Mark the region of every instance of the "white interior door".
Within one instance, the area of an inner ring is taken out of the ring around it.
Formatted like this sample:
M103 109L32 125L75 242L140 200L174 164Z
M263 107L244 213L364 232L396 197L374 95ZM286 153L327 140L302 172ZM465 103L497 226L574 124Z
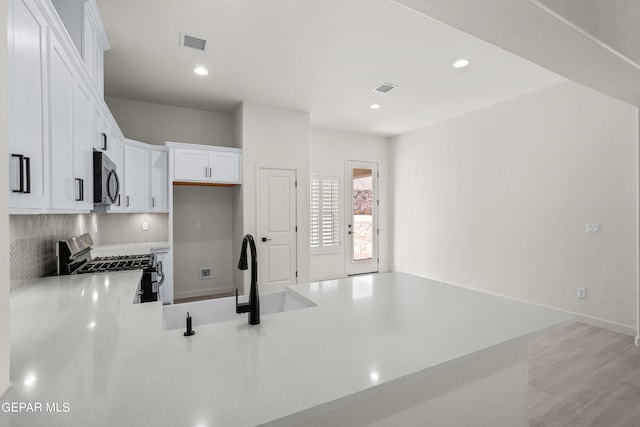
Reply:
M378 164L371 162L347 161L347 181L346 195L347 229L347 274L351 275L377 272L379 263L378 252Z
M297 229L296 206L296 170L261 168L259 176L260 181L258 223L259 267L260 274L259 281L261 291L266 292L284 289L288 285L296 283L297 271Z

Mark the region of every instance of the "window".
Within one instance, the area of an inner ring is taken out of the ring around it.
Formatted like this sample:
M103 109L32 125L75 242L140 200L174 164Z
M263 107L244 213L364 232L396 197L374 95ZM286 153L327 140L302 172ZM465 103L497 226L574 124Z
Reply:
M310 243L312 250L319 251L335 249L340 246L339 231L339 186L340 182L337 177L315 176L311 178L310 197L311 206L310 233Z

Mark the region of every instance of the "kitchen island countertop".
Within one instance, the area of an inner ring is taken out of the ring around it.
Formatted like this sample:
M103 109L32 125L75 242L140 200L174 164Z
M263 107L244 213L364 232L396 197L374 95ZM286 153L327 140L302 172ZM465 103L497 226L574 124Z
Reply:
M197 327L195 336L185 337L182 330L162 331L162 303L131 304L141 275L137 272L41 278L11 293L11 387L3 397L3 403L41 403L42 411L4 411L0 415L0 426L247 426L272 422L285 424L343 407L346 402L361 399L440 370L486 356L549 331L574 323L571 316L557 311L401 273L386 273L292 286L293 290L318 304L314 307L262 316L262 324L249 327L245 313L234 320ZM58 411L44 411L44 405L57 404Z

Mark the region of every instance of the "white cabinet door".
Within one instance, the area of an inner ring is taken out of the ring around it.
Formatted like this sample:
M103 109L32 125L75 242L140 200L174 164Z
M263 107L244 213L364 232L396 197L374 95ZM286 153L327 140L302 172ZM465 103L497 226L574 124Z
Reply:
M92 109L91 99L85 87L77 79L74 85L73 110L73 140L74 184L76 187L76 203L77 209L86 210L91 210L93 207L93 161L91 117Z
M51 38L49 79L50 95L50 156L51 208L78 211L91 210L93 206L92 193L92 147L90 119L91 101L87 91L80 81L74 74L68 57L58 42Z
M204 182L208 181L209 172L208 165L208 154L206 151L183 149L176 149L174 156L174 180L177 181Z
M50 129L51 181L51 207L55 209L74 209L76 194L74 182L73 159L73 95L74 77L70 67L68 58L62 48L56 41L52 40L50 52L50 67L49 74L50 96Z
M232 153L222 152L209 152L208 158L209 164L209 180L218 183L232 183L230 184L240 183L240 157L239 153L231 152Z
M97 102L94 109L93 128L93 148L98 151L108 151L109 128L104 117L104 113L100 106Z
M11 0L8 19L8 70L9 106L8 110L9 134L9 169L10 173L9 206L13 208L42 208L48 206L48 138L46 116L47 97L45 83L47 56L46 38L47 34L46 22L33 0Z
M150 184L151 188L151 211L168 211L168 151L150 151L151 163L151 180Z
M150 203L150 154L149 150L131 145L125 144L124 153L125 168L124 169L124 183L125 211L136 212L144 212L149 211Z

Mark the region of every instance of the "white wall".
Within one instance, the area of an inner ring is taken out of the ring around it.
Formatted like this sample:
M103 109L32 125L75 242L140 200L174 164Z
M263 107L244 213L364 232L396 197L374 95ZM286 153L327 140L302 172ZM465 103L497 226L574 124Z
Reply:
M392 141L394 184L394 269L546 305L577 313L593 323L630 333L636 328L638 238L637 215L638 192L637 109L571 82L566 82L426 128L396 137ZM601 223L602 234L586 235L586 223ZM576 297L576 287L587 287L588 298L582 301Z
M237 119L242 128L243 170L243 182L241 188L243 211L243 234L249 233L258 239L257 232L257 171L261 167L297 170L297 179L299 183L309 183L309 113L244 102L241 108L241 120ZM300 184L297 193L297 208L298 238L297 242L298 282L303 283L309 281L309 186ZM244 274L246 288L249 274ZM258 245L258 254L260 259L260 245Z
M9 384L9 361L10 351L9 328L9 231L8 204L8 192L0 192L0 243L0 271L3 272L0 282L0 392L4 392ZM7 158L8 154L7 127L7 72L0 72L0 158ZM7 70L7 17L6 12L7 2L0 2L0 70ZM7 162L3 162L0 168L0 188L8 188Z
M233 124L232 115L194 109L131 100L119 98L107 97L106 101L125 137L147 143L161 145L169 141L221 146L233 146Z
M232 291L234 262L232 234L233 223L232 188L192 186L175 186L174 191L174 252L174 298L182 298L209 295ZM200 268L212 268L212 279L199 279ZM194 221L199 221L199 228L194 228Z
M346 277L346 230L345 225L349 214L345 195L346 181L345 177L347 160L355 160L377 162L380 175L379 184L379 196L380 200L379 217L379 224L380 230L379 243L380 271L389 271L391 263L391 231L390 214L391 210L389 156L389 141L385 138L317 128L312 128L310 134L310 166L311 174L324 174L339 177L341 182L342 217L340 235L342 239L342 245L338 252L325 253L312 253L310 263L310 280L321 280L342 277Z

